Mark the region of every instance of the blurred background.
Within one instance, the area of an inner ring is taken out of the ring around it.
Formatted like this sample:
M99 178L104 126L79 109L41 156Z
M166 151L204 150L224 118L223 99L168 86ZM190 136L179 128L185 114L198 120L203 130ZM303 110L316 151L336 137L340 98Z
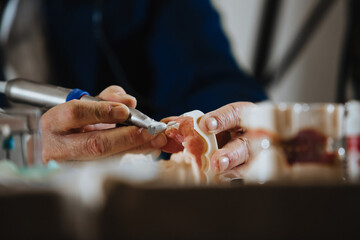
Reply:
M255 64L261 64L260 71L269 72L276 72L289 52L296 39L302 40L303 44L298 50L296 55L292 60L292 64L287 66L286 70L273 80L272 84L267 84L267 93L272 100L279 101L333 102L344 99L338 99L337 94L338 80L347 25L347 8L349 1L343 0L327 1L315 0L287 0L283 1L271 0L212 0L213 5L217 8L221 15L222 23L226 33L230 40L234 55L239 65L251 74L255 74L254 70ZM260 63L256 55L260 47L259 38L268 37L269 45L268 56L264 52L262 56L266 62ZM306 30L304 30L308 20L312 20ZM304 32L310 32L308 38L304 37ZM265 20L267 14L274 17ZM348 90L348 94L352 94L352 91ZM349 83L347 88L352 88ZM260 32L261 26L264 31ZM311 26L315 29L310 30Z
M357 5L356 0L233 0L211 0L214 7L218 10L225 33L229 39L234 56L240 68L261 81L271 99L275 101L298 102L343 102L351 98L358 98L355 93L360 92L354 88L358 85L345 81L355 74L350 74L351 59L350 52L356 52L350 41L356 42L356 25L357 17L349 9L356 13ZM13 0L3 16L1 39L2 43L7 42L4 55L9 62L22 58L21 71L14 70L5 63L5 73L7 80L17 76L16 72L22 72L22 76L39 81L45 81L49 72L44 45L41 20L39 18L39 10L40 0L33 0L23 1ZM12 24L12 15L17 12L18 17ZM8 1L1 1L3 8ZM25 45L31 45L30 49ZM35 57L38 61L32 61ZM20 3L20 7L15 6Z

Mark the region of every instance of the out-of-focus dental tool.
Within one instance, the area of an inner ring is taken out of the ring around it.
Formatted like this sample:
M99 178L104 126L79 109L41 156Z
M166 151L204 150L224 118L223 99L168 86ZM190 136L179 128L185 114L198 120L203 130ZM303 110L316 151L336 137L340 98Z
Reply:
M3 93L10 100L15 102L29 104L35 106L46 108L50 108L74 99L86 101L101 101L98 98L90 96L88 92L78 89L71 89L50 85L37 83L26 79L19 78L11 80L5 81L0 81L0 93ZM167 129L168 125L162 122L155 121L143 113L138 110L133 108L129 108L131 114L124 124L129 125L134 125L141 128L146 128L149 132L152 135L160 133Z
M41 148L39 130L39 121L41 112L39 109L21 108L13 108L11 109L0 110L0 142L1 146L0 153L0 159L12 161L17 167L25 167L37 165L42 166L41 155Z

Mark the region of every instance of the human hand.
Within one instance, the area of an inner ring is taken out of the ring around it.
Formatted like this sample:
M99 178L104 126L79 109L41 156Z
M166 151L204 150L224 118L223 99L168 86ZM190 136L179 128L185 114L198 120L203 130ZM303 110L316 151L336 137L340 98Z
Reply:
M67 160L87 160L95 158L108 156L117 153L129 150L144 150L154 148L160 148L167 143L166 137L162 134L155 136L151 136L147 130L132 126L115 128L115 124L123 122L129 117L129 111L128 107L136 107L136 99L126 93L121 87L116 86L112 86L105 89L98 97L105 101L96 102L73 100L63 104L53 107L42 116L40 122L42 137L42 158L45 163L51 159L60 161Z
M224 178L237 178L243 175L243 165L249 158L249 154L248 143L246 138L241 137L244 131L241 122L244 108L255 104L248 102L236 102L224 106L214 111L208 113L203 116L200 121L199 126L202 131L216 134L218 142L219 148L212 156L210 163L212 170L218 173L224 173Z

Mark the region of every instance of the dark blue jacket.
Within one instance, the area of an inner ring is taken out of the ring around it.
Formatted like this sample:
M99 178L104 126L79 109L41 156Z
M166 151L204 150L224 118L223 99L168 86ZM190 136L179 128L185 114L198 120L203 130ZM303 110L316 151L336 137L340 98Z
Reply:
M95 95L112 83L124 87L127 92L137 97L139 109L158 119L165 116L180 114L187 111L197 109L207 112L234 101L259 101L266 98L261 86L253 79L239 69L231 53L230 47L221 27L218 15L208 0L102 0L96 1L75 0L61 1L43 1L49 51L53 68L52 82L70 88L81 88Z

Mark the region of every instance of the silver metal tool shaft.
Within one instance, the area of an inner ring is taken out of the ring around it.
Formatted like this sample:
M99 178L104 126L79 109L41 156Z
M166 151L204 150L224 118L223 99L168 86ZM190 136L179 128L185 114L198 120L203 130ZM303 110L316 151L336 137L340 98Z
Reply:
M42 84L29 80L19 78L4 82L0 81L0 92L4 93L7 98L15 102L28 104L39 107L50 108L62 103L66 102L67 96L73 90L65 88L46 84ZM83 100L98 101L98 99L94 97L89 96L85 96L80 99Z
M143 128L147 128L147 129L151 135L152 135L165 131L168 125L162 122L159 122L152 119L138 110L133 108L129 108L130 110L130 114L129 118L126 122L139 127Z
M65 88L46 84L42 84L25 79L19 78L3 82L2 80L0 83L0 92L5 94L8 99L16 102L28 104L39 107L50 108L55 106L59 104L65 103L68 96L72 90L72 89ZM133 108L129 108L130 112L130 115L128 119L125 123L128 125L134 125L139 127L148 129L149 133L153 135L162 132L166 130L167 124L160 122L154 120L149 117L141 112ZM85 95L79 100L86 101L99 101L99 99L95 97Z

